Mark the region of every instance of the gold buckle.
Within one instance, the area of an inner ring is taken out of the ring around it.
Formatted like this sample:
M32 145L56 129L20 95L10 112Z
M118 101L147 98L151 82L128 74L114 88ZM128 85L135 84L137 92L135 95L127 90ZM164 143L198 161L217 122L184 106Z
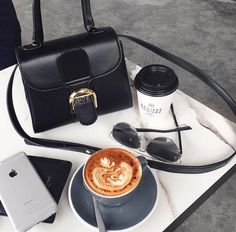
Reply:
M69 98L69 102L71 109L72 112L75 112L74 102L76 99L80 99L81 101L85 101L86 97L91 96L92 96L94 105L96 109L98 107L96 94L90 89L86 88L82 88L76 91L72 92Z

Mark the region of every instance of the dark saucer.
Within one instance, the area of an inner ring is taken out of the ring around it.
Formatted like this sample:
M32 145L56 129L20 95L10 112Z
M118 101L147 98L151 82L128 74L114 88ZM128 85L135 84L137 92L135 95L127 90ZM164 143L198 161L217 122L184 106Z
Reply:
M141 181L138 187L138 191L137 192L128 203L118 207L110 207L99 204L99 205L107 230L120 230L129 228L135 226L143 221L152 211L156 205L157 201L157 194L158 194L156 181L151 171L147 168L143 174ZM76 172L72 178L70 183L69 190L69 197L70 205L75 215L83 222L89 226L94 228L97 227L92 197L88 191L84 188L82 176L82 165Z

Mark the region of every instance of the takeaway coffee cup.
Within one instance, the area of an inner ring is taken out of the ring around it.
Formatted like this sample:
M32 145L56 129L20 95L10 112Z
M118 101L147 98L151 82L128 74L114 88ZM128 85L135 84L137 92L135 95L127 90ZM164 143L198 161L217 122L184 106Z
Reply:
M170 106L175 92L178 87L179 82L177 77L174 71L168 67L164 65L155 64L153 65L149 65L141 69L139 73L135 76L134 84L137 91L138 103L139 110L140 116L144 126L150 127L155 127L160 126L160 123L164 122L168 115L170 111Z
M129 201L129 199L137 193L140 182L143 175L146 169L147 165L147 161L143 156L136 157L130 152L126 150L118 148L107 148L98 151L90 157L86 163L83 168L83 181L85 187L96 200L102 204L113 207L122 205Z

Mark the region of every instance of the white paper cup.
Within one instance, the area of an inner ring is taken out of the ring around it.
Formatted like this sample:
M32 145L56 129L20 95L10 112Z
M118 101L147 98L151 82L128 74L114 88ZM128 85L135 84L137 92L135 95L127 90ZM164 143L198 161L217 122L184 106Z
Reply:
M179 82L177 77L173 70L166 66L162 65L150 65L141 69L139 73L135 76L134 84L137 90L138 104L140 117L144 126L151 128L155 128L157 127L168 118L168 115L170 111L170 106L176 90L178 87Z

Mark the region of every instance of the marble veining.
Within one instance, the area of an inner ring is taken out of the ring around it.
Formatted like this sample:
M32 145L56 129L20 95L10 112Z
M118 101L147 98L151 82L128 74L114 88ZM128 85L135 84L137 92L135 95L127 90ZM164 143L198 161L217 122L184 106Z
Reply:
M173 218L177 218L178 214L178 212L175 206L175 202L174 204L172 197L171 199L171 196L169 196L169 192L167 188L166 190L165 183L160 180L160 177L159 180L160 185L159 185L162 189L163 190L166 197L168 203L170 207L172 215L173 215Z
M226 144L230 146L232 149L232 150L236 151L235 150L234 146L227 141L221 134L217 129L216 131L214 127L207 126L202 119L198 118L200 119L197 118L199 123L201 123L199 124L212 132L221 140Z
M236 150L236 143L235 145L236 137L235 131L236 127L234 123L234 125L230 125L228 120L227 120L221 116L220 116L222 120L217 124L216 120L215 122L209 120L210 117L209 112L205 113L204 109L199 108L201 107L196 107L196 104L195 104L186 97L185 100L187 100L189 107L191 107L196 113L196 118L200 125L211 131L214 135L216 135L219 139L232 148L233 152L234 151ZM234 127L234 131L233 129Z

